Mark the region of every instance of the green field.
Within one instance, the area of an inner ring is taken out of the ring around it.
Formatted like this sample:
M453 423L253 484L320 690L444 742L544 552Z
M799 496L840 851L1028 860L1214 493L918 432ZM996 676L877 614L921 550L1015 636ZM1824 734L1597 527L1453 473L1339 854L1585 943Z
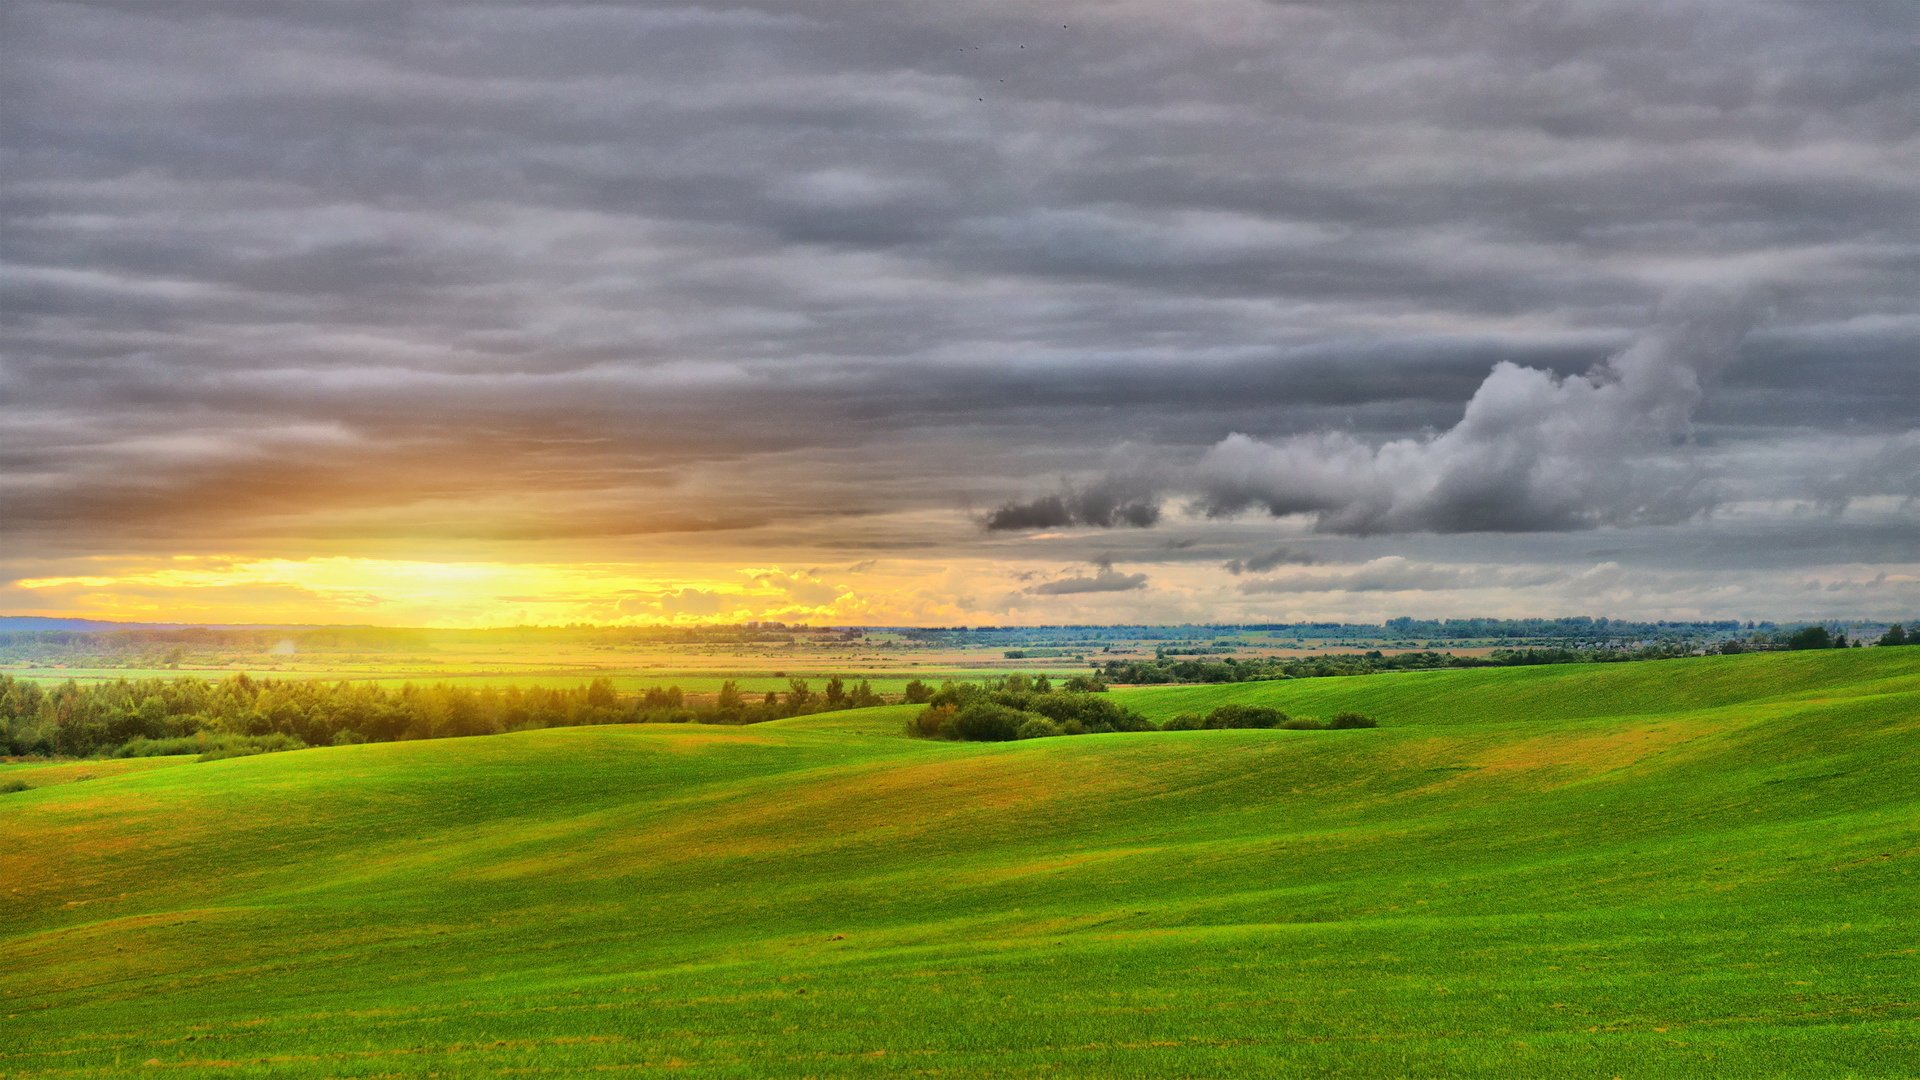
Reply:
M1250 700L1317 717L1356 708L1380 719L1378 730L1144 732L990 744L921 743L898 734L909 707L826 714L746 728L658 726L556 729L482 738L355 746L117 771L91 764L11 767L46 782L0 797L0 1075L546 1076L663 1071L699 1076L888 1075L1727 1077L1920 1076L1920 647L1460 671L1120 692L1150 716Z

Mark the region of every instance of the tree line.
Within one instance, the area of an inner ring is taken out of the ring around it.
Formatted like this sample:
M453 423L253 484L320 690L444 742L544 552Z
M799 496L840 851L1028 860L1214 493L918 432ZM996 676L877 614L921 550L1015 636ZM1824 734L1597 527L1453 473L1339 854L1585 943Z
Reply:
M790 679L786 692L748 693L729 680L711 701L693 702L675 685L622 695L606 677L572 688L469 687L440 684L385 688L367 683L256 679L243 673L217 680L185 678L120 680L83 685L71 680L52 686L0 674L0 755L90 757L196 753L209 756L356 743L469 736L551 727L628 723L750 724L792 716L885 704L866 679L850 685L837 676L817 688L804 679Z

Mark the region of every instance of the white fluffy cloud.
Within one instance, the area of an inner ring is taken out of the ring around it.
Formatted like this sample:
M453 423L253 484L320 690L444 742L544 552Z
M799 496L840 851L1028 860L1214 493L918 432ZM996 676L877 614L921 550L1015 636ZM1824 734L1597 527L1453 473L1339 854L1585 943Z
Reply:
M1213 517L1259 508L1277 516L1311 513L1320 531L1339 533L1560 531L1604 525L1662 523L1685 519L1710 506L1712 497L1684 451L1693 416L1714 376L1732 363L1749 321L1748 304L1723 296L1695 297L1670 305L1655 328L1584 375L1561 377L1549 371L1503 362L1495 367L1468 402L1460 423L1437 435L1398 439L1375 447L1343 432L1318 433L1269 443L1236 433L1210 449L1190 474L1200 508Z

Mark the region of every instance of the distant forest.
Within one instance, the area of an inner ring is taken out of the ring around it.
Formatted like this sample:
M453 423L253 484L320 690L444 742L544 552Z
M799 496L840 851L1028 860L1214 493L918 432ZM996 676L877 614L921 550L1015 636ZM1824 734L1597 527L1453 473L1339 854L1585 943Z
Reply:
M539 728L622 723L688 723L748 724L792 716L884 704L865 680L850 685L836 677L817 688L804 679L791 679L787 692L748 696L728 681L713 701L690 705L678 687L658 687L623 697L605 677L570 689L416 686L387 689L368 683L259 679L240 674L217 680L187 678L121 680L85 685L70 681L50 687L0 674L0 756L145 756L192 753L211 758L302 747L480 735ZM916 683L909 691L930 696L933 689Z

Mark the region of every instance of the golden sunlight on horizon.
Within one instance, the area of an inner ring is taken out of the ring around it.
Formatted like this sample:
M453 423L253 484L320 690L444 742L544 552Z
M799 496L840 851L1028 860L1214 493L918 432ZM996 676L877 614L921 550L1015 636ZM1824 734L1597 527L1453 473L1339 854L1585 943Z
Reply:
M847 588L822 582L815 572L774 567L702 567L692 574L663 574L656 568L634 563L519 563L476 561L446 562L337 556L304 559L201 556L119 561L94 573L24 578L13 583L50 615L137 621L255 623L335 622L460 628L581 623L649 625L766 619L794 622L841 620L872 615Z

